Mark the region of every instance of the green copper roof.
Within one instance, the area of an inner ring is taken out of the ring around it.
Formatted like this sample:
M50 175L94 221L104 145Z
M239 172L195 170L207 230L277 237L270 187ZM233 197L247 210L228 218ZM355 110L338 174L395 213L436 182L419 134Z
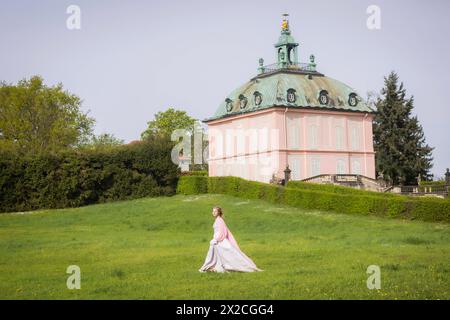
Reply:
M290 33L291 32L285 32L280 35L278 42L273 46L278 47L288 44L291 44L298 45L293 37Z
M227 97L220 105L215 114L210 118L204 120L205 122L225 117L243 113L252 112L276 106L283 106L295 108L315 108L327 110L355 111L356 112L373 112L360 97L356 94L355 90L341 82L331 78L321 75L314 75L306 73L290 73L279 71L272 74L261 77L256 77L233 91ZM327 91L328 101L327 105L319 103L319 96L322 91ZM287 98L288 90L292 89L295 90L295 102L288 102ZM349 99L351 94L355 94L357 102L356 106L350 106ZM257 106L255 96L259 94L261 97L261 102ZM246 99L246 103L241 103L241 99ZM232 107L230 111L227 110L227 106Z
M259 74L248 82L231 92L221 104L213 116L203 121L206 122L222 118L279 106L294 108L314 108L326 110L334 110L358 112L373 112L352 88L341 82L325 76L317 71L314 56L310 55L310 63L298 63L297 52L298 44L291 35L286 13L284 16L281 33L278 42L275 46L277 54L277 64L263 66L263 59L259 60L260 65L258 69ZM322 95L326 95L325 102Z

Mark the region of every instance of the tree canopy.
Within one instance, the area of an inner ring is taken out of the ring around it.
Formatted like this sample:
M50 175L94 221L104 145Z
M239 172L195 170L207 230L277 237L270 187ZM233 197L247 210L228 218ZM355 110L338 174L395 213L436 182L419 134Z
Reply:
M29 80L25 79L18 82L17 85L0 83L0 150L6 150L24 154L29 153L33 154L54 153L66 148L81 145L91 137L95 120L81 110L81 101L79 97L64 90L62 84L51 87L45 85L43 79L38 76L33 76Z
M165 111L161 111L155 114L155 119L148 122L148 128L141 134L141 138L145 139L152 135L164 135L170 137L173 131L177 129L186 129L193 132L196 120L188 115L185 111L175 109L171 107Z
M92 135L91 139L87 142L79 147L81 148L79 149L98 150L109 150L114 148L118 146L124 145L124 140L120 139L116 137L112 134L106 133L101 133L103 134L96 135Z
M141 134L141 138L145 140L151 137L159 136L171 138L174 131L178 129L186 129L187 133L184 137L184 139L188 138L188 145L182 145L178 144L180 156L190 157L190 170L203 170L208 167L205 162L207 152L208 142L205 138L206 134L200 122L194 118L188 115L186 111L178 110L171 107L165 111L161 111L155 114L155 119L148 122L148 128ZM183 139L179 136L173 137L179 141L172 141L174 146Z

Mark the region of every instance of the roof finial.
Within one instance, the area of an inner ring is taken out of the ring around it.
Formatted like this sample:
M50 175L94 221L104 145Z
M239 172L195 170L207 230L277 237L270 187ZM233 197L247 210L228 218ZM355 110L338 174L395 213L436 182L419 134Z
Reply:
M259 64L258 71L259 74L264 73L265 69L263 65L264 64L264 60L263 58L259 58L259 62L258 60Z
M308 64L310 71L316 71L316 67L315 58L314 54L311 54L310 57L310 63Z
M289 22L288 20L289 14L285 13L281 15L283 16L282 26L282 32L288 32L289 30Z

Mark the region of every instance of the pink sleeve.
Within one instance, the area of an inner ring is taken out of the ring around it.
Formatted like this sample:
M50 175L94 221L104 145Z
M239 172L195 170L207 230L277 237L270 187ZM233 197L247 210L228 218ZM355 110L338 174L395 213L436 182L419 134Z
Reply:
M217 225L218 229L216 233L214 235L214 239L215 239L220 242L221 241L225 239L227 235L227 228L223 219L219 218L218 217Z

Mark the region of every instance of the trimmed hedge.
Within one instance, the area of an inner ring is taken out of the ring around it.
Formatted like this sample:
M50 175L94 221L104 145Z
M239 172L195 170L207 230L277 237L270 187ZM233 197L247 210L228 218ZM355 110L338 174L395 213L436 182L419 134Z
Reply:
M181 176L208 176L208 171L204 170L194 170L192 171L187 171L181 172Z
M207 177L205 176L196 176L186 175L181 177L180 178L178 182L177 189L177 191L175 192L187 195L196 194L207 193Z
M419 184L421 186L442 186L446 185L446 181L442 180L437 180L439 181L420 181Z
M56 155L46 155L22 157L12 154L0 154L0 212L25 211L46 208L57 208L74 207L117 200L124 200L148 196L175 195L178 180L179 170L178 166L172 163L170 156L172 145L169 141L153 139L140 143L118 147L108 151L70 151Z
M230 176L224 177L190 177L180 177L177 193L188 194L211 193L224 194L249 199L262 199L273 203L290 205L298 208L332 211L339 213L362 215L370 215L414 220L450 222L450 201L434 198L420 198L397 195L388 195L360 190L352 190L347 194L343 191L351 188L338 189L333 192L329 192L315 188L284 187L282 186L252 181Z
M391 197L397 197L400 196L395 194L389 193L382 193L374 191L359 189L343 186L331 184L323 184L307 182L299 181L288 181L287 187L291 188L295 188L307 190L327 192L333 193L346 194L350 194L366 196Z

